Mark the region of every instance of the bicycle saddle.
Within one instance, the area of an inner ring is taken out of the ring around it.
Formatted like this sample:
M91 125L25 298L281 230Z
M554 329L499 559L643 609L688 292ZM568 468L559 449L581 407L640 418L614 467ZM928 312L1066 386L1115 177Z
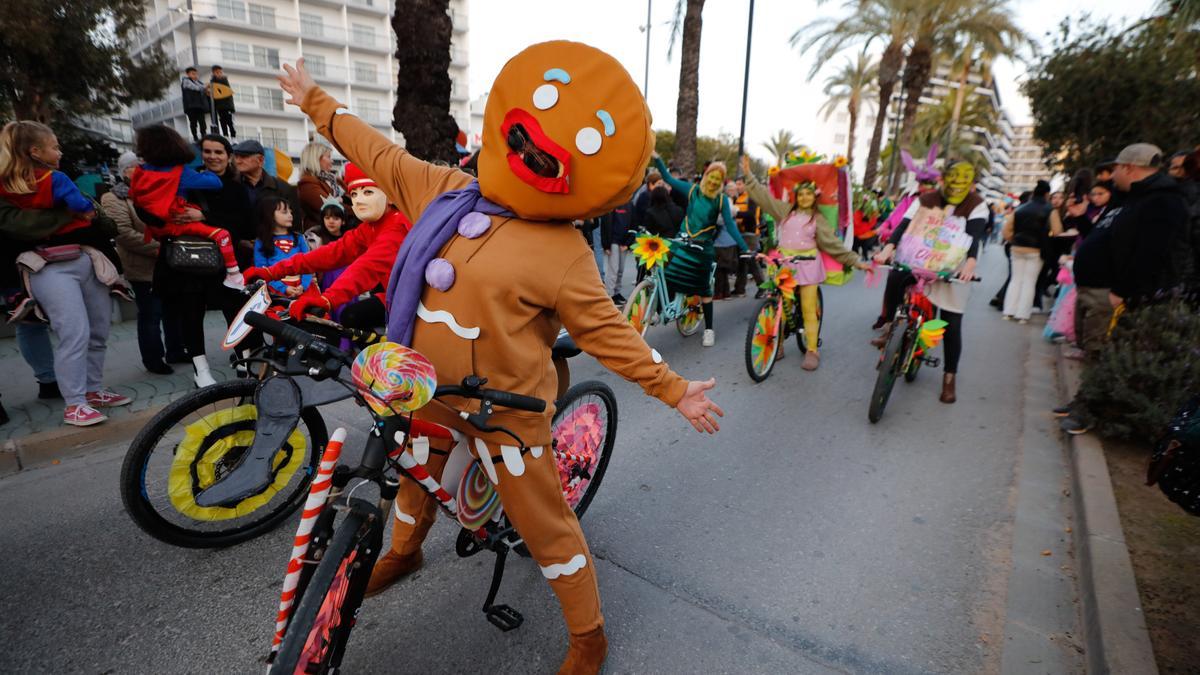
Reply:
M552 358L557 359L567 359L580 354L582 350L578 347L572 337L568 334L566 330L562 329L559 333L558 337L552 348Z

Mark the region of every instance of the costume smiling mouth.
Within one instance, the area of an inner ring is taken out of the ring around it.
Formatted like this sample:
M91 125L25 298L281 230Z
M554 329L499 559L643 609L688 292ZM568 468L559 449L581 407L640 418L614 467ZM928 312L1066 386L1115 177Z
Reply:
M546 135L537 120L524 109L512 109L506 115L502 123L501 130L509 150L507 157L510 168L517 177L538 190L549 193L569 193L570 154Z

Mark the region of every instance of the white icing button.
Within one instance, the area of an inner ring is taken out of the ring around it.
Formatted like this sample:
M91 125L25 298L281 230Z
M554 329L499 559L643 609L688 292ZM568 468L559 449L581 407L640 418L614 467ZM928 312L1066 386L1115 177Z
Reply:
M344 107L338 107L333 114L338 115L349 115L354 114L350 110Z
M578 131L575 141L576 146L584 155L592 155L596 153L600 150L602 142L602 137L599 131L590 127L586 127Z
M533 105L540 110L545 110L551 108L557 103L559 95L557 87L552 84L543 84L536 89L533 94Z
M660 364L663 362L663 358L660 353L655 349L651 349L651 355L652 359L655 364Z

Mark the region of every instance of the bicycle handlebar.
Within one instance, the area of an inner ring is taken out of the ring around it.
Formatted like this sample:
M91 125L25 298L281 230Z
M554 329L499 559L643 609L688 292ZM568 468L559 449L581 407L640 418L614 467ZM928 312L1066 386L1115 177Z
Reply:
M352 361L346 353L325 343L322 339L304 330L255 312L249 312L245 318L247 324L264 332L291 346L297 347L324 359L335 359L337 364L324 363L318 367L325 371L323 375L333 377L342 365L349 365ZM457 396L488 401L504 407L538 413L545 412L546 402L537 398L500 390L481 388L486 379L470 376L460 385L443 385L436 388L435 397L448 396Z
M939 280L954 283L967 283L960 279L953 273L926 273ZM903 272L916 272L913 268L899 263L888 263L886 264L876 263L877 266ZM968 281L977 283L982 281L982 277L975 275Z

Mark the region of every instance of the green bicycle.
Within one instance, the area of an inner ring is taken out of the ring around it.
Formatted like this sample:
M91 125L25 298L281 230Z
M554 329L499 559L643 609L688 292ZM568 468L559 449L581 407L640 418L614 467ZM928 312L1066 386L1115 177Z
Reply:
M688 337L698 332L702 324L701 297L672 290L679 285L667 280L689 279L688 288L706 284L712 279L713 266L702 262L697 254L703 248L686 240L639 237L639 246L649 238L650 257L641 256L648 270L646 278L635 286L624 307L624 316L639 334L644 336L649 326L674 321L679 334ZM667 271L669 257L671 272Z

